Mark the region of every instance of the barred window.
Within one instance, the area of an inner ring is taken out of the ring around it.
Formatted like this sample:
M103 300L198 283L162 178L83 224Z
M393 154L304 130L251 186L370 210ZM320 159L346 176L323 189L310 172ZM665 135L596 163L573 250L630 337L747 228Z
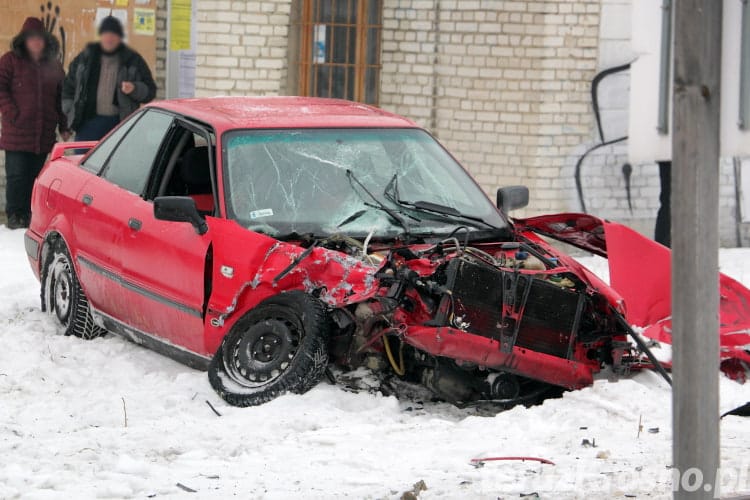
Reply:
M301 0L301 15L295 25L299 32L298 91L300 95L341 98L377 105L379 96L382 13L382 0Z

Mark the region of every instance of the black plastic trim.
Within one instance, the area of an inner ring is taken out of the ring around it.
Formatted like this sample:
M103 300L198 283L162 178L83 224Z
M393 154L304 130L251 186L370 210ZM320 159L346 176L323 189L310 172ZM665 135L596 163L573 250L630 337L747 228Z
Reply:
M141 286L132 283L126 280L117 274L105 269L84 257L78 255L77 259L80 264L116 282L125 288L140 294L155 301L169 306L196 317L203 318L203 313L199 310L156 293Z
M25 233L24 238L24 244L27 255L35 261L39 259L39 254L40 242L36 240L31 236L27 233Z
M150 334L141 331L123 323L120 321L102 312L92 308L91 311L95 319L108 331L123 337L133 342L195 369L205 371L207 370L210 362L210 358L204 356L193 352Z

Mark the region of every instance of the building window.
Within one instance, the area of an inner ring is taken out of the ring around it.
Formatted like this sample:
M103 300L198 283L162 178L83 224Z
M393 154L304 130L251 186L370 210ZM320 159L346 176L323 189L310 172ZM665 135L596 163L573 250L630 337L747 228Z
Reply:
M299 69L298 90L300 95L308 96L342 98L372 104L378 104L380 73L380 52L382 13L382 0L302 0L302 12L297 24L299 32L299 60L296 65Z

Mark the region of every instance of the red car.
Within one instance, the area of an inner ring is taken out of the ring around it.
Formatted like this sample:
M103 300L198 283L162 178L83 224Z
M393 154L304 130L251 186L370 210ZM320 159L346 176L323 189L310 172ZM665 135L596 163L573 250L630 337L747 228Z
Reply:
M528 203L526 187L502 188L494 205L461 166L430 134L405 118L357 103L328 99L281 97L188 99L156 103L137 111L99 143L58 143L34 187L32 221L25 240L30 263L41 283L42 308L56 316L66 333L88 339L112 331L208 373L211 384L228 403L243 406L263 403L285 392L305 392L319 381L331 363L348 370L366 366L391 382L425 386L438 398L458 403L493 400L511 404L526 401L550 387L581 388L606 364L619 374L644 365L643 350L649 350L628 325L641 319L655 325L654 336L668 332L664 304L644 303L644 289L664 294L664 284L652 284L656 272L668 271L668 251L624 228L586 215L558 215L511 222L505 213ZM556 237L602 255L613 249L644 247L650 260L620 258L611 273L627 293L616 292L571 258L548 244L540 235ZM747 334L725 349L726 360L747 360ZM747 320L741 309L733 326ZM625 310L632 298L635 317ZM640 344L632 347L628 334Z

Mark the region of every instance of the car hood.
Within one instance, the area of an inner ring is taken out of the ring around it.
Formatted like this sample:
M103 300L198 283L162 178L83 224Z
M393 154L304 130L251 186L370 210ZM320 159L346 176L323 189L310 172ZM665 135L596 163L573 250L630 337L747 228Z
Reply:
M630 324L645 328L644 335L659 341L671 343L671 250L623 225L585 214L564 213L514 220L515 230L520 233L530 231L571 245L608 259L611 288L624 298L626 309L626 318ZM726 359L735 358L750 363L750 290L726 275L720 274L720 336L722 357Z

